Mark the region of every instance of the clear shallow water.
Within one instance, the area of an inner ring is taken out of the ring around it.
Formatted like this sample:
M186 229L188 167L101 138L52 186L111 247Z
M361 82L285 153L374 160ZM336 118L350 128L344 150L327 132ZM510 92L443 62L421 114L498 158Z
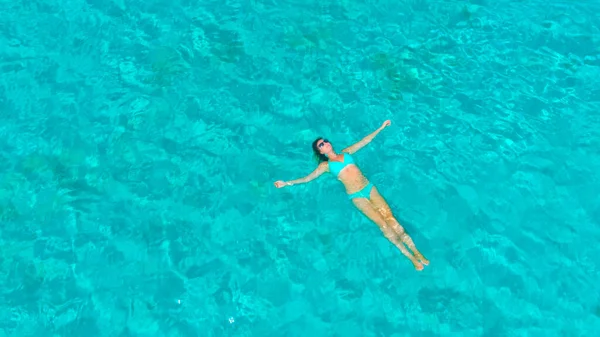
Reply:
M143 2L142 1L66 1L0 2L0 218L1 336L591 336L600 333L599 135L600 131L600 27L599 4L579 2L284 1ZM388 117L394 124L354 158L383 194L432 265L419 274L347 200L342 187L330 175L308 185L276 190L272 181L301 177L314 169L309 144L317 135L327 136L338 149L366 135Z

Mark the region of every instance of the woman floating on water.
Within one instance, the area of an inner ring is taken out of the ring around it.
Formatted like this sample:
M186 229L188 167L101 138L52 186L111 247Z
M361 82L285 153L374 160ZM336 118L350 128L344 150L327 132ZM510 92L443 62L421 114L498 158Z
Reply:
M369 182L356 165L351 155L359 150L372 141L375 136L391 123L388 119L378 129L355 144L344 149L339 154L335 152L332 146L327 139L319 138L312 143L313 150L319 161L317 168L310 174L303 178L287 181L275 181L276 188L302 183L306 183L315 179L325 172L332 172L344 185L349 198L360 211L379 226L386 237L399 248L404 255L411 260L417 270L421 270L430 263L417 249L411 239L393 215L389 206L373 184ZM413 252L407 250L405 245Z

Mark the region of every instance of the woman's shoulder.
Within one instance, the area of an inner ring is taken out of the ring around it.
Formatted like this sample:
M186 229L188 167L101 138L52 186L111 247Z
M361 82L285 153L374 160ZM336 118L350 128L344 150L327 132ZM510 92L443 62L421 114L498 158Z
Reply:
M319 163L318 166L319 169L323 169L328 170L329 164L329 162L327 161L323 161Z

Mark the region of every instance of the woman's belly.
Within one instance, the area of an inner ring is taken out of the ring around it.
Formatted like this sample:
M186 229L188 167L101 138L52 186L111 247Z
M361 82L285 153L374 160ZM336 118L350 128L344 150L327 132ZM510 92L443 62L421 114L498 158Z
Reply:
M352 194L361 190L369 183L368 179L365 177L357 166L353 164L347 166L342 170L338 176L338 178L344 185L348 194Z

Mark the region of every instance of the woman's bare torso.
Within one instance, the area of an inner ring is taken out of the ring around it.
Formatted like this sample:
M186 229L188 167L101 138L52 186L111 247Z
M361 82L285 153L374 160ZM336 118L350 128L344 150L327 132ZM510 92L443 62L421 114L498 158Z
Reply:
M359 168L354 164L350 164L342 169L337 178L344 184L347 193L350 194L357 192L364 188L369 182L367 178L363 174Z

